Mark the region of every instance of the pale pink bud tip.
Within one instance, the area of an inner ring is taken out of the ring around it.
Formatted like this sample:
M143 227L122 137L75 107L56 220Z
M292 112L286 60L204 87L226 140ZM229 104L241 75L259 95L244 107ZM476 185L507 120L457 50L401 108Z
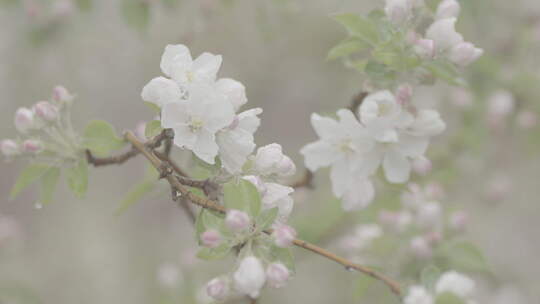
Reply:
M228 293L228 285L225 279L219 278L215 278L213 279L207 283L206 288L207 294L211 297L216 300L222 300L226 298Z
M279 247L285 248L291 246L296 238L297 234L294 228L291 227L287 225L279 224L275 229L273 235L275 240L275 244Z
M23 143L23 148L25 152L30 153L38 153L42 151L43 149L43 144L42 142L38 140L34 140L30 139L31 140L25 140Z
M416 158L413 161L413 169L416 173L421 175L424 176L431 172L432 168L432 164L430 160L427 158L423 156Z
M33 110L36 115L40 118L46 121L53 121L57 119L58 117L58 111L56 107L47 101L40 101L33 106Z
M207 230L201 234L201 240L202 244L206 247L213 248L218 247L221 242L221 236L219 232L215 230Z
M422 237L416 237L412 239L410 243L410 247L415 256L423 259L431 257L433 252L431 247L427 241L427 240Z
M65 87L61 86L56 86L53 90L53 100L59 103L64 103L72 101L73 97Z
M434 40L428 39L420 39L415 42L414 47L413 47L416 54L422 58L426 59L430 59L434 57L435 55L435 44Z
M463 42L454 46L451 50L449 55L449 59L456 64L460 66L466 66L477 60L479 57L483 55L484 51L480 48L476 48L472 43L467 42Z
M229 210L227 213L226 217L225 222L228 228L232 230L232 231L239 232L248 228L250 224L250 219L247 213L237 210Z
M267 280L270 286L274 288L279 288L284 287L290 276L290 273L287 267L281 263L273 263L268 266L266 273L267 277Z
M3 155L7 157L10 157L15 156L20 153L20 148L16 141L9 139L7 139L5 140L0 141L0 150Z
M23 107L18 109L15 114L15 120L14 118L15 125L18 131L23 133L26 132L31 129L34 128L34 114L32 110Z
M296 170L295 166L291 159L282 153L282 147L278 144L274 143L269 145L260 147L257 151L254 161L255 168L260 174L264 175L268 175L289 176L294 174Z
M401 105L405 105L409 103L411 99L413 94L413 90L411 86L407 84L403 84L398 87L396 91L396 96L397 100Z

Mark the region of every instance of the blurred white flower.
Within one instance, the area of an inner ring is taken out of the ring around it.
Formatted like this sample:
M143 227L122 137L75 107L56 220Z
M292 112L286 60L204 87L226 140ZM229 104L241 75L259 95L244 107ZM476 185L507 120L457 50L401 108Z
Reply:
M411 286L408 291L407 295L404 299L404 304L434 304L434 300L432 295L430 295L425 287L421 286Z
M211 85L216 79L217 74L220 68L222 61L221 55L215 55L206 52L202 54L194 60L192 59L190 51L185 45L180 44L176 45L167 45L161 59L160 67L163 73L171 78L180 85L188 85L203 82Z
M466 66L477 60L484 53L483 49L475 47L472 43L468 42L461 42L451 48L449 55L449 60L456 64L460 66Z
M450 49L459 43L463 42L463 36L455 31L455 24L457 20L454 16L453 18L447 18L436 20L427 30L426 34L426 38L434 41L437 52L441 52L446 51Z
M215 278L213 279L207 283L206 288L207 294L211 297L216 300L222 300L226 298L229 292L228 287L228 283L225 279L221 278Z
M453 17L456 18L459 16L461 8L459 2L455 0L443 0L438 6L436 12L436 19L440 19L451 18Z
M34 114L34 112L30 109L23 107L20 108L15 112L14 122L17 130L22 133L25 133L30 130L36 128L36 124Z
M160 284L165 287L172 288L177 287L183 278L181 273L177 266L169 263L165 263L160 265L157 271L157 279Z
M238 292L248 295L252 298L256 298L260 295L260 290L264 285L266 281L266 276L264 268L260 260L253 256L247 256L241 260L239 267L233 275L235 286Z
M193 151L194 154L202 160L210 164L214 164L219 148L216 142L216 133L222 129L230 125L234 119L234 111L231 104L225 101L224 96L215 91L212 87L205 85L197 85L192 87L187 101L168 103L163 107L161 120L163 128L171 128L175 131L174 140L175 145Z
M475 289L475 282L468 277L455 271L449 271L444 273L443 273L436 284L435 289L437 293L451 292L457 296L464 298L470 297Z
M215 84L217 90L226 96L227 100L233 105L235 111L238 111L246 102L247 104L247 99L245 90L245 86L240 82L233 79L227 78L220 78Z
M0 142L0 152L6 157L12 157L17 155L20 153L20 149L19 145L16 141L9 139L5 139L1 141Z

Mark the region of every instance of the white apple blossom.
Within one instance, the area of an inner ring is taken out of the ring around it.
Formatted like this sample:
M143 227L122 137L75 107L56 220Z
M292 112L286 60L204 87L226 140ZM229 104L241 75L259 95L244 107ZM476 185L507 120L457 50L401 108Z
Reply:
M207 52L203 53L193 61L190 51L185 45L179 44L177 45L167 45L161 59L160 67L163 73L171 78L181 86L187 86L202 82L213 85L222 62L222 58L221 55L215 55Z
M234 119L234 112L231 104L225 101L225 97L207 85L194 85L191 89L190 93L186 101L169 103L163 107L161 121L163 127L173 129L175 133L174 138L175 145L193 151L194 154L202 160L210 164L214 164L219 148L216 142L216 133L222 129L230 125Z
M295 165L289 157L283 154L281 145L274 143L258 148L257 152L254 158L254 166L256 171L260 174L264 176L275 176L279 178L293 175L295 173L296 169Z
M144 101L153 103L160 107L162 107L169 103L177 102L182 100L184 95L183 91L177 83L170 79L161 76L153 79L147 84L143 88L141 96Z
M294 203L293 199L290 195L294 192L294 188L275 183L267 182L269 183L265 183L265 187L266 191L262 195L262 203L263 209L271 209L277 207L279 211L278 215L280 220L286 220L289 216L292 211Z
M264 285L266 281L266 277L265 270L260 260L253 256L247 256L241 260L239 267L233 275L234 283L236 289L241 293L248 295L252 298L256 298L260 295L260 290Z
M461 9L459 2L455 0L443 0L438 6L436 12L436 19L442 19L455 17L456 18L458 17Z
M446 18L437 20L427 29L426 36L427 39L432 39L435 43L435 49L439 52L447 51L448 50L464 40L462 35L455 31L455 24L457 20L454 16L451 18Z
M480 56L481 57L484 51L482 49L475 47L473 43L467 42L461 42L451 48L449 55L449 60L457 65L462 66L466 66L477 60Z
M320 139L303 147L300 152L304 155L306 167L313 172L322 167L331 166L331 174L332 188L334 193L337 197L341 197L349 190L352 183L359 176L364 178L367 174L360 165L363 160L363 154L369 151L373 146L373 141L368 134L364 126L361 125L350 110L342 109L337 112L340 121L320 116L312 113L311 120L312 125Z
M216 135L216 141L219 147L219 155L223 166L229 173L234 174L240 173L244 164L249 156L256 147L253 135L260 125L260 120L258 116L263 110L259 108L255 108L240 113L235 117L231 125L219 131Z
M426 288L422 286L411 286L408 291L407 295L404 299L404 304L434 304L434 300L432 295L428 292Z
M425 59L432 59L435 55L435 44L434 40L430 39L417 39L413 45L413 49L418 56Z
M375 190L374 186L372 182L369 178L357 178L357 179L351 183L349 187L343 195L342 200L342 206L345 211L349 211L360 210L368 206L373 200L375 196Z
M222 78L217 80L215 84L217 90L226 96L227 100L231 103L237 112L246 102L247 104L247 99L244 85L238 81L228 78Z
M459 297L466 298L471 296L475 288L475 282L468 277L455 271L449 271L442 274L436 284L435 289L438 294L446 292L450 292L454 294Z

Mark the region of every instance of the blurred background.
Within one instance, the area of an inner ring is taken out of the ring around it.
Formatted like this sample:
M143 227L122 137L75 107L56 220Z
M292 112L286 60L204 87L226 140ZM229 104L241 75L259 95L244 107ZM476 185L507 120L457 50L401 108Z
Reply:
M13 115L17 108L50 98L52 88L60 83L76 94L74 121L80 131L90 119L108 120L119 130L132 129L140 122L151 120L153 115L140 99L140 90L152 78L160 75L159 62L164 46L171 43L188 44L194 57L204 51L224 55L220 76L237 79L246 86L250 107L263 107L262 124L255 136L259 146L279 141L301 169L300 147L316 139L308 120L311 112L328 113L347 106L362 87L362 76L339 62L326 60L328 50L346 36L344 30L328 16L337 12L364 13L375 7L383 7L384 1L352 0L331 1L319 0L123 0L0 0L0 138L14 137ZM477 274L479 303L540 303L539 220L540 138L538 125L540 86L540 5L537 0L462 0L462 15L458 28L466 39L485 49L485 56L466 71L470 89L457 89L444 84L416 90L414 102L436 107L450 127L431 146L428 155L433 161L433 174L413 179L421 185L435 180L447 193L440 203L469 213L466 238L478 245L490 267L490 275ZM145 163L140 157L121 167L113 166L91 171L87 198L77 200L62 183L52 204L41 206L33 187L11 202L7 195L24 163L0 162L0 303L206 303L200 289L210 279L230 269L233 259L217 262L198 261L194 255L197 248L190 222L170 199L167 187L161 187L118 216L115 212L126 193L145 177ZM317 191L298 190L292 220L303 237L335 249L334 241L357 223L374 221L378 206L395 203L404 187L379 185L377 201L366 211L344 214L330 191L328 175L321 171L316 177ZM363 303L369 296L359 294L363 283L358 281L359 274L347 272L333 263L296 249L297 275L283 290L265 290L260 303ZM374 283L371 303L397 303L380 285Z

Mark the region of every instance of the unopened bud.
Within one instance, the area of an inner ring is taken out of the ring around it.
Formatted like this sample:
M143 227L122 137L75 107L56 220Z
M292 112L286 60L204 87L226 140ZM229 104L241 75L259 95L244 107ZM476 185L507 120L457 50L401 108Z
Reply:
M61 104L70 103L73 99L73 97L65 87L61 86L56 86L53 90L53 100L58 103Z
M28 139L30 140L25 140L23 143L23 150L28 153L38 153L42 151L43 149L43 144L41 141L32 139Z
M250 219L248 214L242 211L236 210L229 210L227 213L225 220L227 227L233 231L238 232L242 231L248 228L250 224Z
M459 3L455 0L445 0L441 2L437 8L436 15L436 19L453 18L453 17L457 18L459 16L460 10L461 8Z
M400 24L406 22L411 17L412 9L412 2L409 0L387 0L385 8L384 8L386 16L389 18L392 23L396 24Z
M35 122L34 115L33 111L27 108L22 107L17 110L15 114L15 118L14 121L16 128L19 132L24 133L31 129L35 128Z
M221 235L218 231L211 229L213 230L208 230L202 233L201 236L201 241L202 245L206 247L213 248L217 247L221 243L222 237L221 239Z
M424 259L432 256L433 251L431 247L427 241L422 237L417 237L413 238L410 242L410 247L412 251L416 257Z
M434 40L428 39L418 39L414 44L413 48L416 54L420 57L424 59L432 59L435 55L435 44Z
M207 283L206 287L207 295L216 300L222 300L226 298L229 292L228 283L225 279L221 278L215 278L213 279Z
M256 298L260 295L260 290L264 285L266 281L266 276L265 271L262 264L260 260L254 256L247 256L241 261L237 271L233 275L234 282L236 290L237 290L241 293L248 295L252 298Z
M429 228L434 227L440 222L442 210L438 202L429 202L424 204L423 204L418 208L417 217L417 221L420 226Z
M47 101L40 101L33 106L33 112L40 118L45 121L55 121L58 117L58 112L57 107Z
M290 247L293 243L293 242L297 235L295 229L287 225L282 224L278 224L275 228L273 234L275 240L275 244L279 247L286 248L286 247Z
M290 276L290 273L287 267L281 263L271 263L267 268L266 273L267 276L267 280L270 286L274 288L279 288L284 287Z
M278 175L283 176L289 176L293 175L296 171L296 167L294 163L289 157L284 155L280 162L279 161L276 165L276 170Z
M254 164L255 168L260 174L267 175L275 174L281 176L289 176L295 173L296 168L294 164L291 159L283 154L281 145L274 143L269 145L265 146L259 148L254 159Z
M453 47L450 52L449 56L449 60L460 66L466 66L477 60L485 52L481 49L475 47L472 43L468 42L461 42Z
M402 84L397 88L396 93L396 98L399 104L404 105L408 104L410 101L413 94L413 90L411 86L407 84Z
M461 232L461 231L465 230L466 227L469 220L469 217L467 213L462 211L459 211L455 212L450 215L449 224L451 229L455 231Z
M416 157L413 161L413 168L414 172L423 176L424 176L431 172L432 168L432 164L430 160L424 156Z
M13 140L9 139L5 139L5 140L0 141L0 150L2 154L6 157L10 157L15 156L20 153L20 148L18 144L18 143Z

